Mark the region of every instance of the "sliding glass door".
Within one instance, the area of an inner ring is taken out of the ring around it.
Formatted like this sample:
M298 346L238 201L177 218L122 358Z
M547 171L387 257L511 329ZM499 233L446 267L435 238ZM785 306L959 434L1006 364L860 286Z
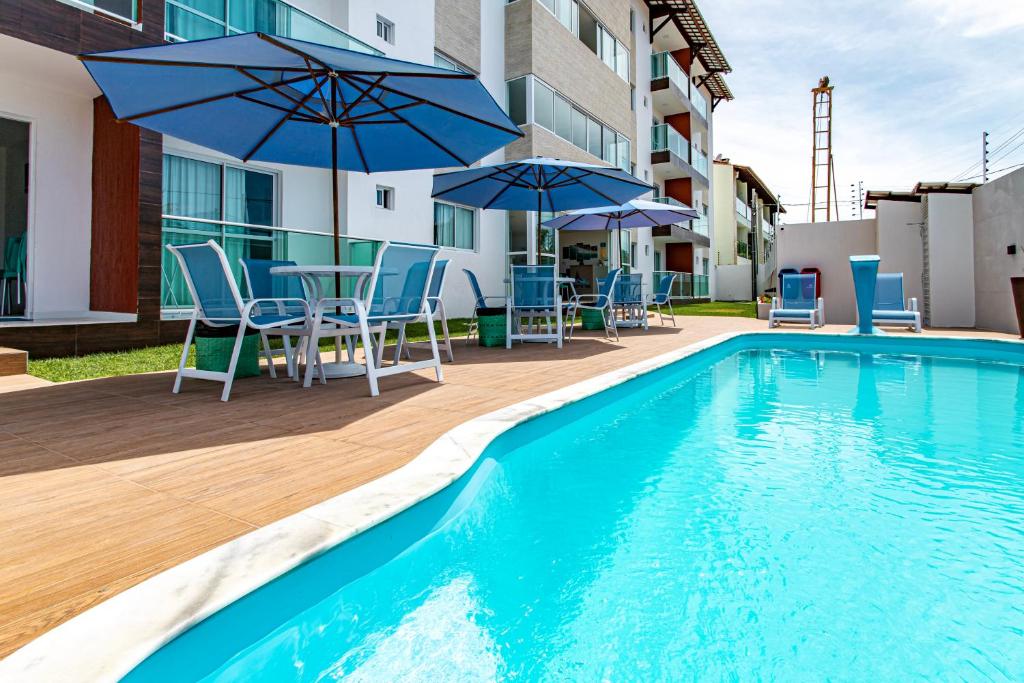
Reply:
M2 282L0 286L0 318L23 318L26 313L28 294L27 274L29 185L29 123L0 117L0 265L2 269Z

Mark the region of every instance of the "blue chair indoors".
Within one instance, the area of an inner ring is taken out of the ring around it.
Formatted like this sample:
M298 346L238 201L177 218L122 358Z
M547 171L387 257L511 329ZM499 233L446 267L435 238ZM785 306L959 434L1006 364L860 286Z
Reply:
M221 400L228 401L245 333L249 329L261 332L286 330L292 337L309 335L311 323L309 307L305 297L277 297L243 300L231 272L226 255L217 243L212 240L206 243L183 245L166 245L178 260L194 304L194 309L188 329L173 389L178 394L184 377L218 381L224 383ZM238 327L229 364L226 373L185 368L189 350L199 321L211 327ZM268 306L272 313L263 312Z
M676 325L675 316L671 304L671 295L672 287L677 276L677 273L668 273L660 277L656 291L650 296L649 305L653 304L656 308L660 317L661 324L665 325L665 316L662 310L662 306L666 306L668 310L668 315L672 322L674 328Z
M24 286L26 281L27 247L26 233L22 233L8 237L5 243L2 277L2 289L0 289L0 316L13 314L15 305L21 305Z
M367 379L371 396L379 396L379 379L390 375L422 369L433 368L438 382L444 381L434 324L434 311L428 303L429 286L438 251L437 247L383 242L378 250L372 273L363 292L348 297L326 298L317 302L308 346L304 386L309 387L312 381L312 372L320 338L340 336L360 340L363 345ZM388 328L410 323L420 319L426 320L431 350L431 360L399 364L397 359L390 367L382 367L384 344Z
M570 300L569 307L570 320L569 327L569 340L573 337L576 315L580 309L601 311L607 339L614 335L617 342L619 338L614 318L614 292L622 270L617 268L609 272L600 282L597 294L589 294L577 295Z
M428 292L427 302L431 309L434 320L440 320L445 349L449 362L454 362L451 340L449 334L446 312L442 296L449 263L449 259L438 259L435 263ZM393 325L398 331L395 362L398 362L400 352L404 347L406 359L411 358L410 347L416 345L422 344L426 342L410 342L405 337L406 322ZM427 322L422 318L416 322Z
M243 279L249 297L259 299L309 299L308 295L299 276L284 277L272 275L271 268L279 266L295 266L296 262L287 260L249 259L238 259L242 269ZM269 366L271 377L276 377L273 359L276 354L270 347L268 336L280 336L283 344L282 352L286 362L286 372L288 377L296 377L295 362L298 350L293 351L291 340L292 335L285 329L274 329L261 332L263 350ZM285 306L279 303L273 306L261 306L261 312L270 312L285 313Z
M874 303L872 313L872 323L877 326L905 326L919 333L922 331L921 314L918 309L918 303L916 298L905 299L903 273L881 273L877 275Z
M556 269L554 265L512 265L511 292L506 305L506 347L511 348L512 341L556 343L558 348L562 348L563 340L563 309L565 304L561 301ZM545 332L541 331L541 320L544 320ZM527 320L525 329L522 323L523 319Z
M485 296L482 292L478 279L474 273L467 269L463 269L469 283L474 299L474 307L472 317L468 327L466 343L470 344L473 337L478 334L478 311L488 307L488 301L492 300L496 302L500 302L504 305L506 296Z

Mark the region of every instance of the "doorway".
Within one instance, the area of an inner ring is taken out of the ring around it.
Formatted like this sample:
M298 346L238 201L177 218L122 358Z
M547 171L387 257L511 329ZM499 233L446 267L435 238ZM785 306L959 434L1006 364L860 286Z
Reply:
M29 123L0 117L0 267L2 278L0 285L0 318L21 318L25 316L28 290L27 284L29 161Z

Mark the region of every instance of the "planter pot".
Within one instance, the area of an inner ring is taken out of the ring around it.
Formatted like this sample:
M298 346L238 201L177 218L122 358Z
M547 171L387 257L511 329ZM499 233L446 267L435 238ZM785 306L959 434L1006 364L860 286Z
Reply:
M1024 340L1024 276L1010 277L1014 304L1017 317L1019 334Z
M770 302L766 303L758 302L757 305L757 318L761 320L768 320L771 306Z
M506 308L482 308L477 310L478 318L478 342L481 347L493 347L506 346Z
M582 328L586 330L604 330L604 316L603 311L588 309L581 309L582 324Z
M196 369L217 372L226 372L228 368L235 341L233 336L195 337L196 355ZM259 355L260 338L258 334L251 334L244 337L234 375L235 378L260 376Z

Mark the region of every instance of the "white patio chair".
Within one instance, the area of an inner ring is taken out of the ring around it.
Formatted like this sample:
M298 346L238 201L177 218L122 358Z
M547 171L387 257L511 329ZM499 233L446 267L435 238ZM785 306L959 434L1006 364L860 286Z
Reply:
M444 344L449 362L454 362L451 340L449 334L447 317L444 303L442 298L444 285L446 280L447 268L450 262L448 259L438 259L435 263L428 293L427 301L432 309L435 318L440 320ZM399 355L404 348L406 359L411 358L410 347L425 344L427 342L411 342L406 339L405 333L407 322L392 323L391 328L398 330L398 338L396 344L395 363L399 363ZM422 317L414 322L426 322Z
M816 298L817 275L813 273L787 274L782 277L781 286L781 303L779 297L773 297L769 317L769 327L773 328L784 322L807 324L811 329L824 325L824 307L823 298Z
M173 393L179 393L182 379L186 377L224 382L221 400L228 401L239 356L247 328L261 332L285 330L292 336L305 336L310 333L311 323L309 306L304 298L266 298L243 301L230 269L226 255L217 243L212 240L206 243L186 245L166 245L178 260L194 304L194 306L173 388ZM198 321L212 327L237 326L238 330L227 372L219 372L185 368L188 355ZM261 304L283 307L273 314L260 313ZM311 362L319 365L318 357Z
M558 348L563 348L563 308L567 305L561 301L556 269L551 265L512 265L511 292L506 304L506 347L510 349L513 341L530 342L555 342ZM546 332L540 332L541 319L545 320ZM521 323L523 318L527 319L525 331ZM533 331L535 324L538 331ZM552 319L556 323L552 327Z
M371 396L379 396L379 379L385 376L433 367L438 382L444 381L434 324L434 312L428 301L428 288L438 251L437 247L384 242L379 248L369 283L362 294L349 297L325 298L316 303L307 349L307 365L303 386L310 387L312 380L313 362L317 353L319 339L325 337L358 337L363 344L367 379ZM384 344L389 325L412 322L421 317L426 320L432 356L430 360L382 367ZM375 348L371 335L379 335ZM326 381L321 374L321 384Z
M284 277L272 275L270 269L277 266L294 266L297 262L288 260L252 259L239 258L247 293L250 298L302 298L308 300L309 296L299 276ZM264 355L269 365L271 377L276 377L273 359L275 355L283 355L286 361L286 371L288 378L295 375L295 361L298 349L293 353L291 341L292 334L286 329L271 329L260 332ZM271 349L268 336L281 336L283 348L280 354ZM272 310L281 313L285 313L285 306L279 303Z
M918 309L918 303L916 298L904 299L903 273L886 273L877 275L875 297L872 313L872 324L879 326L905 326L919 333L922 331L921 314Z

